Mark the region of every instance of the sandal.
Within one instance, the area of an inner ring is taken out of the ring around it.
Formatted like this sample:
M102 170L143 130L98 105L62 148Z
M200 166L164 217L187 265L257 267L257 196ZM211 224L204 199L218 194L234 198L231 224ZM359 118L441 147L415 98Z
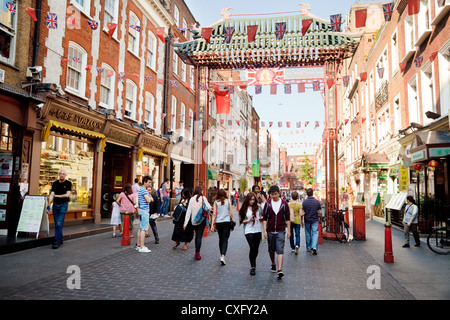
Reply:
M180 243L178 241L173 247L173 248L171 249L176 250Z
M188 248L187 244L186 243L182 249L183 250L187 250Z

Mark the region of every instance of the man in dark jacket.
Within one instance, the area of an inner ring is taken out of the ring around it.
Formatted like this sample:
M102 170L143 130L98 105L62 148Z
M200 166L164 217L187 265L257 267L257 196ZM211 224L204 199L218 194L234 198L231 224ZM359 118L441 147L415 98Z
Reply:
M157 216L158 214L158 210L160 207L160 201L157 195L156 189L152 188L148 190L150 194L153 199L153 201L149 206L149 216L150 214L149 222L150 226L155 237L155 244L159 244L159 237L157 228L156 223ZM147 236L149 236L149 233L147 233Z
M302 202L302 209L305 213L304 217L306 246L308 251L312 251L315 256L317 254L318 244L318 238L319 230L318 232L319 220L319 216L322 212L320 202L314 198L313 193L313 189L309 188L306 191L308 198Z
M278 186L272 186L269 190L270 199L265 203L263 211L263 227L264 237L268 239L268 243L269 255L272 263L271 272L277 272L278 279L281 279L284 275L282 269L284 254L284 247L286 235L287 233L287 238L290 238L290 210L287 202L280 198L280 191ZM275 252L277 255L278 269L276 268L275 259Z

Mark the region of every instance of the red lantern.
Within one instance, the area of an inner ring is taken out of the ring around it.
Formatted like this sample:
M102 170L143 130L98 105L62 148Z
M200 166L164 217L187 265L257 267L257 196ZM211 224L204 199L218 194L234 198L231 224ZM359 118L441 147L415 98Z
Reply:
M435 160L431 160L429 163L429 165L434 172L435 168L436 167L438 166L438 162Z
M416 164L415 166L414 164L414 168L417 173L422 169L422 165L420 164Z

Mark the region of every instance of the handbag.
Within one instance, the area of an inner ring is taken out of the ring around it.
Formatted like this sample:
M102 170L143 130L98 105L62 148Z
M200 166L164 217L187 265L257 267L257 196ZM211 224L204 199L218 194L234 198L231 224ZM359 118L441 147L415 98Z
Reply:
M229 230L233 231L235 226L236 226L236 222L230 217L230 219L231 229Z
M135 210L134 214L137 215L138 213L138 209L137 208L132 201L124 191L124 195L125 194L127 198L130 202L135 208Z
M194 219L194 222L197 224L201 224L206 217L208 217L209 213L209 210L206 208L202 197L202 205L199 209Z

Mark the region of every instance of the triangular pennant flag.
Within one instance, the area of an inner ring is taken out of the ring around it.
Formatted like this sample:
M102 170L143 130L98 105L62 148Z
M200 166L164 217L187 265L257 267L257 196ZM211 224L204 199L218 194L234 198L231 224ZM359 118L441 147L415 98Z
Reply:
M110 38L112 38L113 35L117 27L117 24L113 23L107 23L108 33Z
M400 70L402 73L405 69L407 64L406 62L401 62L402 63L399 63Z
M255 88L255 94L261 94L262 92L262 85L256 85Z
M270 94L272 95L276 95L277 93L277 87L279 87L275 84L271 84L273 85L270 85Z
M360 80L361 82L365 82L367 79L367 72L363 72L361 73L360 74Z
M64 63L69 61L70 60L64 57L61 59L62 60L60 61Z
M269 122L269 128L273 126L273 122Z
M31 18L35 21L37 21L36 12L35 14L35 9L28 7L23 8L25 9L25 10Z
M334 81L333 79L327 79L328 90L329 88L330 90L333 85Z
M355 13L355 26L356 28L360 28L365 27L366 23L367 13L367 9L363 9L359 10L356 10Z
M313 19L305 19L307 20L302 20L302 36L304 36L309 28L313 21Z
M305 126L306 128L309 123L309 121L305 121Z
M345 76L342 78L344 87L348 87L350 77L348 76L349 75Z
M252 26L247 26L247 30L248 40L249 43L255 41L256 34L258 29L258 25L250 25Z
M384 76L384 67L381 67L377 69L378 74L380 79L382 79Z
M439 52L435 52L431 53L431 54L429 58L430 62L433 62L435 59L438 53Z
M164 32L165 34L165 27L159 27L155 28L155 33L162 42L165 43Z
M202 28L202 38L208 43L210 43L210 39L213 29L214 28Z
M304 93L305 91L305 84L303 81L302 83L298 83L298 93Z
M408 15L414 15L419 13L420 9L420 0L408 0Z

